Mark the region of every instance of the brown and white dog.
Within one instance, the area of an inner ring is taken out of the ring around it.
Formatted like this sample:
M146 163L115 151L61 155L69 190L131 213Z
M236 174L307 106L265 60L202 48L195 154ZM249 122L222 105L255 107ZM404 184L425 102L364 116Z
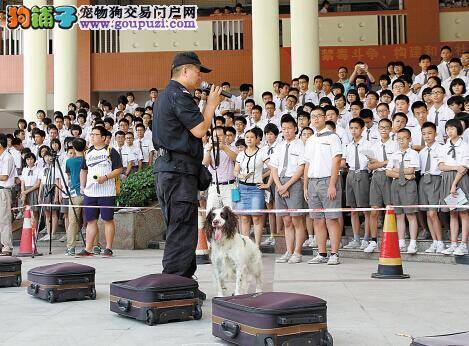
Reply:
M205 224L205 230L207 239L210 244L210 256L213 268L214 278L217 284L218 296L227 296L228 291L226 285L226 280L235 278L235 288L234 295L247 294L248 292L250 280L253 276L256 282L256 292L262 292L262 265L261 252L251 239L237 232L238 218L229 207L213 209L208 213Z

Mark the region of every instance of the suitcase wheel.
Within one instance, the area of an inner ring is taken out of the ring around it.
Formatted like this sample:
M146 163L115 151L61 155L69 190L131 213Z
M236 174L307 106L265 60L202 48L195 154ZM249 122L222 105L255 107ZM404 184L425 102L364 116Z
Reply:
M49 290L47 293L47 300L49 303L53 303L55 302L57 298L55 292L53 290Z
M154 325L156 321L155 318L155 314L153 310L152 309L148 309L146 312L146 317L145 322L148 326L152 326Z
M333 338L331 334L327 331L325 333L324 339L322 341L322 346L333 346Z
M265 346L274 346L275 344L273 339L269 337L270 338L266 338L264 341Z
M93 286L93 288L91 288L90 293L90 299L92 300L96 300L96 290Z
M39 285L34 283L31 283L30 288L31 292L35 295L37 295L39 292Z
M195 305L194 316L193 315L194 319L195 320L200 320L202 317L202 309L200 305L198 304Z
M225 320L223 320L220 326L223 332L228 338L233 339L237 337L240 331L240 327L237 323Z
M21 275L19 275L16 277L16 281L15 283L16 287L20 287L22 282L22 278Z

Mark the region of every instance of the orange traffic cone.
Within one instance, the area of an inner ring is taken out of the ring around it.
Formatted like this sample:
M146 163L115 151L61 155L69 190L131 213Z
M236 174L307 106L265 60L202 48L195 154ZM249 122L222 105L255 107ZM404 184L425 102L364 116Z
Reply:
M19 257L24 257L35 256L42 255L37 253L37 250L35 246L35 224L33 228L33 222L31 216L31 211L29 206L26 206L23 215L24 215L24 219L19 252L17 255Z
M198 265L201 264L210 264L209 254L206 236L204 230L199 228L198 233L198 240L196 252L196 262Z
M383 230L383 234L380 251L379 258L378 272L371 275L372 278L389 279L405 279L411 277L403 272L402 262L400 254L398 236L395 213L393 209L387 209L384 222Z

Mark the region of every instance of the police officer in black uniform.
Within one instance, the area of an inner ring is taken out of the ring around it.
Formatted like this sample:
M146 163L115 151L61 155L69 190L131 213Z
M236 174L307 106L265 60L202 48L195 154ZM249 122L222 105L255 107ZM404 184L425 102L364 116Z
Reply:
M201 138L205 135L210 126L216 108L220 102L221 87L212 86L202 115L190 92L199 87L201 80L201 73L207 73L212 70L202 65L197 55L193 52L184 52L176 55L171 66L171 79L166 87L159 96L153 107L153 123L152 127L153 143L159 154L154 167L157 194L167 228L166 239L163 261L163 273L174 274L186 277L192 277L196 270L196 258L195 253L198 236L197 222L198 216L198 177L203 157L203 146Z

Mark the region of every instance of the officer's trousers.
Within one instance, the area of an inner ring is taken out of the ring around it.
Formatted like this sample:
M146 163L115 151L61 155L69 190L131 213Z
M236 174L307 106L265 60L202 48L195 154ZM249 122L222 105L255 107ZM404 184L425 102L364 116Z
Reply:
M157 172L155 175L155 184L158 198L167 229L165 247L163 259L163 273L180 275L186 277L192 277L196 270L196 257L195 253L197 245L198 235L197 223L198 217L198 205L197 198L198 194L197 183L197 176L172 172Z

